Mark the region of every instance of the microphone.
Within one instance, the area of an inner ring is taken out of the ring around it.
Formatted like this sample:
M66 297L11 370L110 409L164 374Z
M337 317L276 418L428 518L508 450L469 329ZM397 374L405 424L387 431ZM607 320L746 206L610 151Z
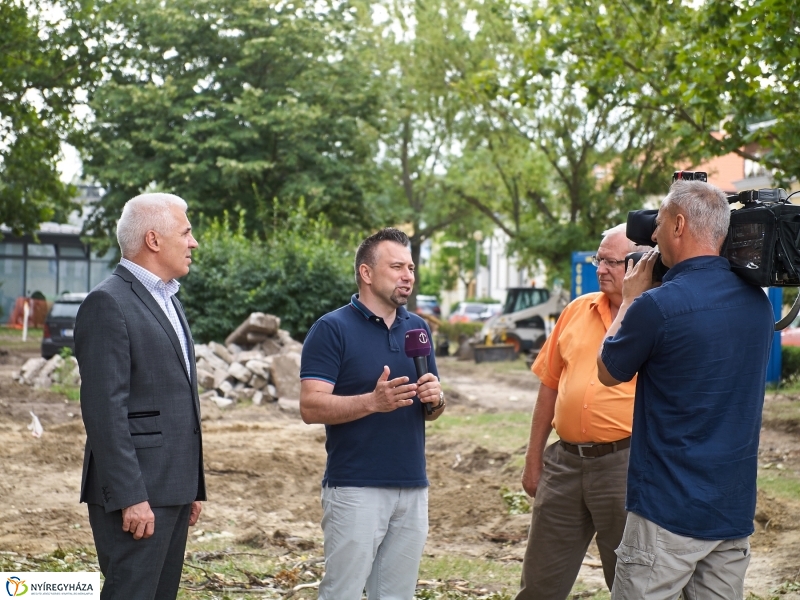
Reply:
M413 329L405 333L405 355L413 359L418 379L428 373L427 357L430 355L432 348L427 330L423 329ZM433 408L431 403L424 403L426 414L433 415Z

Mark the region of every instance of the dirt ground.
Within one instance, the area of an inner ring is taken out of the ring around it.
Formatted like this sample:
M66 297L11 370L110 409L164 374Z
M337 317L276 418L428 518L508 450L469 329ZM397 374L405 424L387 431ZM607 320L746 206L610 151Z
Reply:
M304 425L297 414L287 414L273 404L262 406L243 406L225 411L204 407L204 447L209 498L200 521L190 536L190 546L215 537L256 546L279 537L314 554L321 554L319 485L325 462L324 427ZM10 374L25 358L24 354L0 352L0 522L0 550L32 554L93 545L85 508L78 503L84 436L79 405L51 392L31 389L11 381ZM523 446L514 453L493 452L468 441L453 443L436 434L428 436L428 469L430 482L430 533L425 553L432 556L452 555L520 562L524 551L529 515L508 515L500 493L501 486L519 490L519 455L525 454ZM752 556L746 584L748 590L761 596L800 575L800 503L771 498L760 492ZM523 372L499 373L488 380L480 370L469 370L444 360L440 365L442 377L450 389L449 415L532 410L537 384L534 376ZM800 434L782 429L762 429L760 464L782 464L781 468L800 473ZM603 585L596 552L591 547L580 576L589 588ZM37 440L27 428L31 410L39 417L46 433ZM790 591L783 598L800 598Z

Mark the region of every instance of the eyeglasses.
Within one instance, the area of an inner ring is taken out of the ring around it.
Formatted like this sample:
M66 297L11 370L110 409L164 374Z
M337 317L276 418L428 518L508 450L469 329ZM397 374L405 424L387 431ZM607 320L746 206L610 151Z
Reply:
M601 258L595 255L591 257L591 262L595 267L599 267L601 263L605 263L608 268L613 268L625 264L625 259L617 260L610 259L606 258Z

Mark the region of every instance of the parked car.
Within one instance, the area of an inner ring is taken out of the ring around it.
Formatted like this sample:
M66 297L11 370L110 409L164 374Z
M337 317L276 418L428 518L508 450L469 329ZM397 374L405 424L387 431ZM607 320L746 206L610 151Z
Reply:
M456 307L456 308L450 315L448 320L451 323L478 321L484 320L486 317L487 305L483 303L469 302L459 302Z
M486 309L480 316L478 320L483 321L487 320L497 315L502 313L503 309L503 305L500 303L494 303L490 304L486 304Z
M418 295L416 298L417 305L416 310L416 314L428 315L432 315L437 317L441 317L441 309L438 301L435 296L427 295Z
M781 346L800 346L800 317L797 317L790 325L781 331Z
M41 356L48 359L57 354L66 346L74 352L74 330L77 312L82 302L88 294L84 293L68 293L61 296L54 302L45 320L43 327L43 339L41 345Z

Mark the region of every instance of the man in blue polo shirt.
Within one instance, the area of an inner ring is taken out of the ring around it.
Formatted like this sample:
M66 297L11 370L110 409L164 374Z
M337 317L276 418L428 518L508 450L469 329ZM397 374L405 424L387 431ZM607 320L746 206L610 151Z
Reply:
M726 196L719 189L700 181L677 181L660 207L653 236L668 270L660 287L653 288L652 273L657 253L651 250L624 278L622 304L598 355L599 380L607 386L630 380L638 372L628 478L626 508L629 513L618 555L612 598L616 600L673 600L682 589L687 600L742 599L744 575L750 559L748 536L753 532L756 492L757 454L768 357L774 329L771 306L763 291L736 276L719 252L728 230L730 214Z
M428 358L429 373L417 379L413 360L404 354L405 332L414 329L429 329L424 320L404 309L416 278L406 235L395 228L385 228L363 241L356 252L355 271L359 293L352 296L350 304L321 317L309 331L302 351L300 408L304 422L326 424L328 461L322 483L323 530L326 572L320 585L320 600L360 600L365 587L369 600L412 599L428 528L428 484L425 461L425 420L433 420L442 414L445 404L433 355ZM427 416L422 403L429 403L434 410Z

